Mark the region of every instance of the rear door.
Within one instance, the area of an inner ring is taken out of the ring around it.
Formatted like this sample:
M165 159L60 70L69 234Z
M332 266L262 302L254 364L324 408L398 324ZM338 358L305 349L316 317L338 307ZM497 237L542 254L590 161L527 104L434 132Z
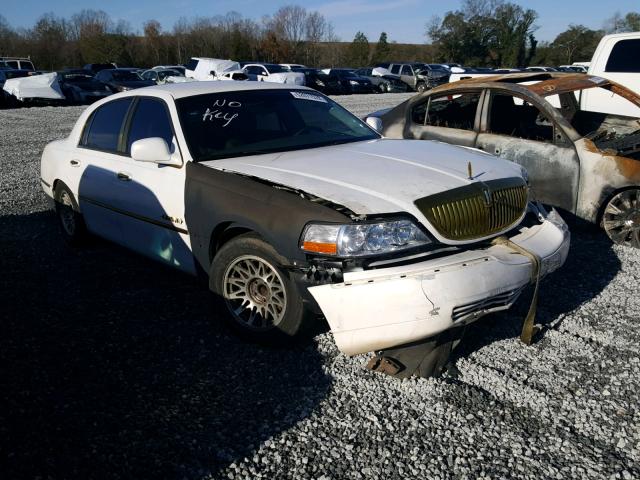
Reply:
M479 107L482 90L472 91L451 92L444 94L437 94L422 98L422 100L412 105L407 120L408 128L405 129L405 138L410 138L428 140L435 140L458 145L473 147L475 145L480 116Z
M401 66L399 73L401 80L403 81L415 89L417 82L417 78L415 75L411 66L407 64Z
M591 67L589 71L595 75L601 75L606 78L619 83L636 92L640 91L640 38L619 39L614 37L607 40L607 44L596 52L596 64ZM635 117L640 117L640 108L627 101L623 98L601 88L593 88L582 91L581 105L583 110L600 112Z
M576 207L579 179L580 162L574 145L568 138L561 127L554 122L550 106L537 105L532 99L524 98L506 91L491 91L485 98L480 131L477 137L476 147L489 153L522 165L527 170L533 197L543 202L574 212Z
M109 102L96 109L87 121L77 149L69 160L71 182L77 185L77 198L88 229L98 235L115 242L122 243L121 231L117 206L117 196L122 183L119 177L120 167L124 157L121 147L125 120L132 102L130 97Z

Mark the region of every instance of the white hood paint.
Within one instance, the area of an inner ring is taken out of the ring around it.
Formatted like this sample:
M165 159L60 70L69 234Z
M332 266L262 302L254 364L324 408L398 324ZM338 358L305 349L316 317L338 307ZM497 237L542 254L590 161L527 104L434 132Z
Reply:
M11 79L6 80L3 89L9 94L14 96L19 100L23 100L29 98L56 99L66 99L60 88L56 72L51 72L43 74Z
M514 163L468 149L437 142L418 140L401 140L382 139L342 145L264 155L208 161L201 163L213 168L259 177L279 184L298 189L347 207L357 214L374 214L407 212L419 219L438 239L452 244L467 243L445 240L440 237L413 203L416 199L482 180L522 176L521 167ZM468 165L471 161L474 180L468 179Z

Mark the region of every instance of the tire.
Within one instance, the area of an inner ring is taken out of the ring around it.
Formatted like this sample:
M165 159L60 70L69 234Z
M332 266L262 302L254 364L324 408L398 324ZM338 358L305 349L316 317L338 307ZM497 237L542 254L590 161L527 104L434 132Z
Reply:
M422 82L417 85L416 90L418 93L422 93L426 91L427 89L427 85L424 83Z
M286 271L281 268L287 261L275 251L273 247L254 234L245 234L235 238L222 246L216 255L210 267L209 287L212 292L215 311L231 330L243 338L252 342L270 345L279 345L291 343L301 337L307 326L307 317L301 296L294 282Z
M640 188L631 188L620 192L614 195L607 203L603 210L601 223L606 233L615 244L627 246L636 248L640 248Z
M83 245L88 241L89 235L83 218L79 210L78 205L73 195L67 186L63 183L59 182L56 187L54 193L55 210L60 230L64 240L68 244L75 247Z

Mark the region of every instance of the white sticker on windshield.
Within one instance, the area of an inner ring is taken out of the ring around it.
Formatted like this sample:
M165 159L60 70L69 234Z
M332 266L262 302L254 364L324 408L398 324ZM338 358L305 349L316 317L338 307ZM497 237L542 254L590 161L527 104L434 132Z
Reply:
M310 93L299 91L291 91L292 96L298 99L301 99L315 101L325 103L327 103L327 100L321 96Z

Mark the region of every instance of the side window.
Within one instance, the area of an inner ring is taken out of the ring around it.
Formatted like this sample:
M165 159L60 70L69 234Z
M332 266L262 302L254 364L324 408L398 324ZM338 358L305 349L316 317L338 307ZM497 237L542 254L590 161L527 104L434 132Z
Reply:
M199 60L192 58L191 58L187 64L186 67L186 69L193 71L195 70L199 62Z
M489 129L490 133L500 134L518 138L539 141L549 143L554 143L554 127L552 122L539 109L523 99L506 94L497 94L493 93L491 97L489 124Z
M19 69L19 66L17 61L7 61L6 64L10 67L15 69Z
M32 63L28 61L22 61L21 64L22 69L33 70L31 71L35 70L35 69Z
M622 40L617 42L612 49L605 68L605 72L637 73L640 73L640 39L630 39L628 40Z
M405 75L412 76L413 74L413 73L410 66L408 65L404 65L402 66L401 75Z
M84 137L81 143L84 147L117 153L122 124L132 100L127 98L110 102L102 106L95 111L88 122L88 128L85 132Z
M164 101L142 97L139 101L132 118L127 140L127 153L130 153L132 143L143 138L159 137L165 140L170 149L173 141L173 131L171 122Z
M392 65L391 69L391 73L394 74L399 74L400 69L400 65Z
M245 69L246 73L249 74L256 75L261 74L262 70L260 67L254 66L249 66L245 67Z
M460 94L431 97L427 111L427 105L418 106L414 115L415 119L420 120L422 118L424 125L469 130L474 130L475 118L480 96L480 92L467 92ZM420 113L421 106L423 113Z

